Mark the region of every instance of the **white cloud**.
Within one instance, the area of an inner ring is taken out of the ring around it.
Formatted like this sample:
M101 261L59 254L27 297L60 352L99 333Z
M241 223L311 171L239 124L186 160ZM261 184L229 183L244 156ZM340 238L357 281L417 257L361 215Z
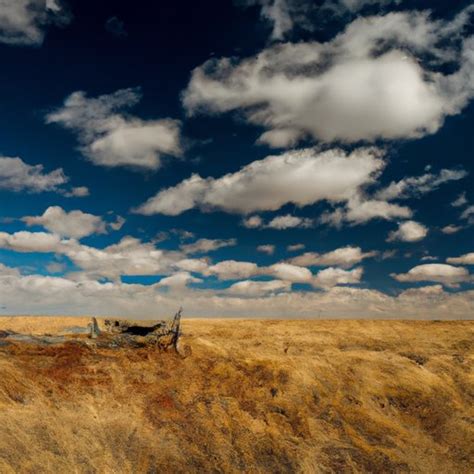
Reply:
M271 39L276 40L281 40L293 29L294 25L300 22L303 18L302 13L307 10L309 3L302 0L234 0L235 4L245 7L256 5L261 6L261 18L272 25Z
M355 268L352 270L346 270L339 268L330 267L320 271L313 279L312 282L313 286L318 287L326 288L344 284L355 284L360 283L363 273L362 267Z
M76 210L68 212L58 206L51 206L40 216L28 216L21 219L29 226L39 225L50 231L63 237L69 237L79 239L96 233L100 234L106 233L106 225L101 217Z
M277 280L267 281L255 281L247 280L238 282L230 286L226 291L227 293L241 296L254 297L283 292L287 292L291 290L291 283Z
M299 142L302 137L301 131L297 129L276 129L274 130L269 130L265 132L258 138L257 143L262 145L266 145L272 148L284 148L291 147L295 145Z
M226 247L238 245L236 239L211 239L203 238L189 244L184 244L180 246L181 250L187 254L206 253Z
M229 260L219 262L213 265L209 265L209 262L204 260L184 260L174 265L178 268L208 276L214 275L220 280L246 280L258 276L263 276L272 277L280 281L292 283L309 283L317 287L331 287L340 284L359 282L362 274L362 269L358 268L353 271L347 271L340 269L332 268L325 272L320 272L317 276L313 276L311 271L303 266L285 262L276 263L269 266L260 267L256 264L252 262ZM364 255L359 255L359 261L366 257Z
M86 197L90 195L90 192L88 188L84 186L81 186L77 187L73 187L70 191L66 191L62 193L64 196L69 197Z
M4 265L5 264L0 263L0 277L9 276L14 276L19 277L20 275L20 271L19 273L18 269L9 267Z
M60 249L61 241L60 236L41 232L36 232L21 231L10 234L4 232L0 232L0 248L3 248L17 252L23 252L27 253L32 252L56 252Z
M242 221L242 225L247 228L251 229L260 228L264 225L264 221L261 217L257 215L253 215L245 218Z
M314 222L312 219L295 216L287 214L287 215L274 216L267 224L260 216L256 215L251 216L242 220L242 225L247 228L254 229L260 229L267 228L279 230L283 230L291 228L309 228L314 226Z
M75 92L66 98L63 106L47 115L46 123L56 123L75 132L81 144L81 151L87 158L95 164L108 167L126 166L156 170L162 165L162 155L180 156L182 152L180 133L181 122L171 119L145 120L119 112L134 106L142 99L140 88L133 89L121 89L110 95L103 95L96 98L88 98L83 91Z
M373 182L384 166L380 150L373 148L360 148L348 155L338 148L322 152L311 149L287 152L281 155L268 157L245 166L235 173L228 174L216 179L212 178L203 179L199 175L194 175L175 186L161 191L138 208L135 212L147 215L157 214L178 215L187 210L197 207L205 211L215 209L244 214L264 210L276 210L288 203L303 206L325 200L336 203L349 200L360 188Z
M341 33L327 43L307 42L279 44L265 49L255 56L239 61L227 58L210 60L194 70L189 84L183 95L183 103L189 114L203 113L217 114L240 110L244 112L249 122L265 127L271 134L265 133L260 140L271 145L294 146L296 139L307 135L318 141L331 142L337 141L354 142L365 140L414 138L434 133L441 127L446 117L457 114L467 105L473 94L474 57L471 53L474 39L465 39L460 51L457 43L469 18L470 7L450 21L432 19L427 12L410 11L356 19ZM444 73L443 66L448 63L458 65L459 69L449 75Z
M170 276L161 279L157 286L163 286L171 288L183 288L187 286L191 283L201 283L203 280L193 277L190 273L186 272L179 272Z
M313 227L314 223L312 219L289 215L275 216L267 225L267 227L275 229L282 230L290 228L308 228Z
M42 232L31 232L23 231L12 234L0 232L0 247L19 252L49 252L67 256L81 271L70 275L74 280L95 279L102 277L118 280L122 275L138 276L143 275L175 274L177 268L181 273L188 272L196 272L206 276L215 275L222 280L247 278L260 274L260 270L255 263L230 261L223 261L211 266L207 258L195 259L186 258L186 252L168 251L156 248L153 243L144 243L133 237L125 236L117 244L113 244L101 249L82 244L74 239L62 240L58 234L50 234ZM232 241L212 241L214 246L205 244L209 251L224 245L230 245ZM201 251L196 247L191 253Z
M108 224L111 229L115 231L120 231L124 224L125 224L126 220L125 218L121 216L117 216L116 219L116 221Z
M53 191L57 192L59 188L67 183L69 179L61 168L45 173L43 165L30 165L26 163L20 158L0 157L0 190L5 190L18 192L23 191L33 193L37 193L49 191Z
M359 247L346 246L348 247L342 247L323 254L312 252L307 252L301 255L294 257L289 260L291 264L304 267L317 266L339 266L344 268L348 268L363 261L364 259L371 258L377 255L377 251L365 252Z
M305 248L305 244L299 243L295 244L292 244L288 245L286 249L287 249L288 252L293 252L306 249Z
M0 42L13 45L30 46L37 46L42 44L45 36L45 31L49 25L53 24L60 25L66 25L71 21L71 17L68 11L64 8L64 4L57 0L0 0Z
M65 264L60 262L52 262L48 264L47 264L45 268L49 273L56 274L63 273L66 269L67 268Z
M62 195L66 197L84 197L89 195L89 189L83 186L73 187L69 189L65 187L70 180L61 167L49 172L45 172L43 164L33 165L26 164L20 157L8 157L0 156L0 191L25 192L34 194L44 192L54 192Z
M119 316L138 319L170 317L177 309L177 295L186 315L208 317L267 317L306 318L317 317L319 312L323 318L376 318L389 319L395 317L422 319L430 318L441 319L462 319L471 313L474 302L474 291L445 292L440 285L409 289L396 296L390 296L377 291L350 287L336 287L314 292L289 292L289 282L280 283L263 296L250 296L251 291L255 294L255 285L240 290L242 294L227 294L206 290L181 289L180 293L165 294L155 285L126 284L119 282L100 283L90 279L73 281L60 277L47 277L39 275L22 276L14 269L0 268L0 299L2 303L1 314L30 314L73 315L96 314L104 316Z
M189 272L199 273L204 274L209 267L209 260L202 258L204 259L183 259L178 261L174 266L179 269Z
M358 15L362 15L368 12L382 12L387 10L387 7L401 5L403 0L324 0L321 5L319 10L320 14L319 18L325 18L334 16L337 19L341 19L350 15L354 16Z
M391 274L392 277L401 282L422 282L426 281L442 283L447 286L457 286L459 283L466 282L473 280L466 269L446 264L424 264L413 268L404 274Z
M448 258L447 261L450 264L472 265L474 265L474 252L472 252L463 255L459 257L456 257Z
M269 244L265 244L257 246L257 251L263 253L267 253L265 254L272 255L275 251L275 245Z
M278 279L293 282L299 282L301 283L310 281L312 277L311 271L306 268L286 263L278 263L270 266L266 269L261 272L274 276Z
M450 181L459 180L467 176L468 173L464 170L456 170L444 169L438 174L429 173L416 177L407 177L397 182L393 182L387 187L378 191L375 195L378 199L389 201L395 199L405 199L422 195L437 189L440 185Z
M444 227L440 230L445 234L453 234L459 232L464 227L453 225L448 225Z
M102 249L92 247L80 244L72 240L63 243L61 248L58 252L70 258L74 264L86 273L88 277L105 277L117 280L121 275L130 275L134 276L145 275L153 275L170 273L174 264L183 258L183 254L179 252L171 252L158 249L151 243L144 243L133 237L125 236L116 244L110 245Z
M258 275L260 271L256 263L231 260L226 261L222 261L209 267L207 273L211 275L215 275L222 280L233 280L250 278L250 277Z
M461 207L467 204L468 202L468 200L466 198L466 193L464 192L462 193L450 204L454 207Z
M471 205L465 209L462 213L461 215L461 219L463 219L467 220L469 224L474 224L474 205Z
M312 31L332 17L341 17L347 14L356 14L367 7L376 7L380 9L391 4L399 4L403 0L325 0L322 2L316 2L309 0L233 0L236 5L243 7L259 6L261 19L265 22L271 25L272 29L270 38L274 41L282 40L290 35L295 28Z
M400 223L397 231L391 231L388 236L387 240L388 242L395 241L412 242L416 242L421 240L425 238L428 233L428 228L425 226L415 221L407 221Z
M409 218L414 214L409 207L391 203L385 201L368 198L363 195L358 194L349 199L344 209L340 207L331 212L326 212L321 215L319 222L323 224L328 224L338 228L347 222L351 225L363 224L373 219L377 219L392 220L398 218Z

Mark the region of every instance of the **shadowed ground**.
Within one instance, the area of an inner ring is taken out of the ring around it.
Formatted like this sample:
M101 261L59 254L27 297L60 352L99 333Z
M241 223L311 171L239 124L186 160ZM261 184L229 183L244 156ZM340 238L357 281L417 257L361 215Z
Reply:
M152 473L157 472L288 472L326 473L381 472L472 473L474 464L474 379L472 370L474 355L474 323L468 322L293 321L184 320L182 344L192 347L192 355L184 359L175 354L143 349L100 349L70 344L43 347L20 342L0 347L0 472ZM0 329L33 334L59 334L66 328L87 325L87 318L0 318Z

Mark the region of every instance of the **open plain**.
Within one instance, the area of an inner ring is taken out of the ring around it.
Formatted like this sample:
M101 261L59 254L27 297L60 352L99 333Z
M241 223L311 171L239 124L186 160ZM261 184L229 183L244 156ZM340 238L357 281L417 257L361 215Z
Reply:
M182 345L193 349L186 359L172 352L129 348L107 349L91 348L68 343L46 346L17 343L0 345L0 473L79 473L236 472L373 473L466 473L474 470L474 324L470 322L201 320L183 320ZM13 317L0 319L0 329L32 334L59 334L64 328L88 324L86 318Z

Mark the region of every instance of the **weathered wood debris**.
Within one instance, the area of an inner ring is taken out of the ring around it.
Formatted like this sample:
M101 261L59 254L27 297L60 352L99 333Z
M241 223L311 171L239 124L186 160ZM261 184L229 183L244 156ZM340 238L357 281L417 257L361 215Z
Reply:
M172 320L167 321L149 322L150 323L116 319L108 319L104 320L105 331L101 331L96 319L94 317L89 324L89 338L95 340L97 345L114 347L119 346L130 346L134 347L147 346L155 346L162 350L174 349L178 353L180 352L179 348L180 328L182 308L175 315Z
M134 347L154 347L166 351L171 349L183 356L190 355L190 349L187 345L182 351L179 345L180 337L182 308L170 320L166 320L147 322L132 321L119 319L106 319L103 323L103 329L101 329L96 318L92 317L87 328L73 327L58 335L44 335L40 336L16 333L12 331L0 331L0 346L16 343L26 343L38 345L45 345L69 343L84 344L90 347L107 348Z

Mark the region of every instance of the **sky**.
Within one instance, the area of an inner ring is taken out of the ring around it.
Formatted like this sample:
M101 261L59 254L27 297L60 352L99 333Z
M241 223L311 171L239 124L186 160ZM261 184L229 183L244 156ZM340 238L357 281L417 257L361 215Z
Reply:
M474 5L469 1L337 0L240 0L176 1L0 0L0 232L0 314L110 315L143 318L165 317L183 305L185 315L215 317L468 319L474 316L474 103Z

